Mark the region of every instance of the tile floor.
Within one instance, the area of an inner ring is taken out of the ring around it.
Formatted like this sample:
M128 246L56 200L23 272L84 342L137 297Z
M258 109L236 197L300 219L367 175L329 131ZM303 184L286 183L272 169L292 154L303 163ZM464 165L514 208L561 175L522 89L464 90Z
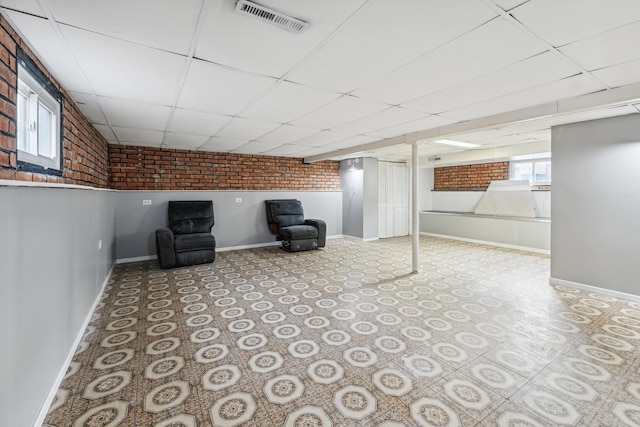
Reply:
M422 236L423 273L409 276L411 254L409 237L365 243L349 239L330 240L325 250L288 254L275 247L219 253L215 264L162 271L151 261L117 266L45 421L45 426L295 426L302 427L325 426L607 426L640 425L640 304L548 284L549 257Z

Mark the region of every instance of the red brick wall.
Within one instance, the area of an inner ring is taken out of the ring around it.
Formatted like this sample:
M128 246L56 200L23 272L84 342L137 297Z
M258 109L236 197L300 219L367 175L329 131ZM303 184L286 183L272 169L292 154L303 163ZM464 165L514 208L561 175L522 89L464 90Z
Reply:
M118 190L306 190L323 191L340 190L339 161L325 161L304 165L301 158L297 158L206 152L117 145L111 144L109 148L109 187Z
M11 27L3 16L0 16L0 179L27 181L54 182L84 185L96 187L108 187L108 143L86 119L66 92L32 53L26 44ZM17 64L16 58L18 46L24 50L63 95L63 166L62 177L21 171L17 166L16 157L17 152L16 143Z
M509 162L495 162L490 163L445 167L434 168L434 190L438 191L456 191L465 190L469 191L478 190L486 190L492 180L507 180L509 177Z

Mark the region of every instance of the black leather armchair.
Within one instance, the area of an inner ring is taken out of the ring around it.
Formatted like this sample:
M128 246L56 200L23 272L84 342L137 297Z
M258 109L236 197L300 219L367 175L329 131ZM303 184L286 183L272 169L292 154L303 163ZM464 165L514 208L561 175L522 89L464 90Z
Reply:
M300 201L295 199L282 199L280 200L266 200L267 219L271 232L277 235L277 240L282 240L282 249L292 252L311 250L324 247L326 242L326 222L316 219L304 219L304 212Z
M169 201L168 212L169 228L156 229L156 244L158 259L162 269L208 263L215 261L215 238L211 233L211 229L214 224L213 201Z

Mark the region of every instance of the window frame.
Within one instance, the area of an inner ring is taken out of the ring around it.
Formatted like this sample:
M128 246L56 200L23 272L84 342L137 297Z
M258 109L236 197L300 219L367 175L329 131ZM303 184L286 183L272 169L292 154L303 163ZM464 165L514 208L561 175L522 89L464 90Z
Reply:
M514 181L514 169L517 164L523 164L530 163L532 167L532 179L529 181L531 186L544 186L551 185L553 179L546 181L536 181L535 167L536 163L543 163L547 162L552 163L552 158L550 157L533 158L514 160L509 161L509 179Z
M22 49L18 49L17 56L17 68L16 117L16 145L17 165L20 170L35 173L62 176L63 168L63 131L64 127L63 108L63 97L60 91L56 88L48 77L39 69L35 63ZM38 125L28 131L26 144L32 151L35 147L36 154L23 150L20 146L21 133L25 129L19 118L21 114L19 110L19 96L26 96L28 104L26 108L33 114L39 117L41 105L55 116L51 123L53 129L48 132L48 136L52 138L47 145L47 150L55 153L51 156L40 154L42 150L37 140L38 136Z

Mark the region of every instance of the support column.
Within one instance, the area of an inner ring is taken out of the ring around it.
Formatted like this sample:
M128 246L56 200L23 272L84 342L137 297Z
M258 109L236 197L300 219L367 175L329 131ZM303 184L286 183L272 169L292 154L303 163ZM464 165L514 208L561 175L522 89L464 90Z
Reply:
M412 144L412 178L411 182L412 188L412 265L412 273L419 273L419 203L418 180L418 165L419 151L418 142L414 141Z

